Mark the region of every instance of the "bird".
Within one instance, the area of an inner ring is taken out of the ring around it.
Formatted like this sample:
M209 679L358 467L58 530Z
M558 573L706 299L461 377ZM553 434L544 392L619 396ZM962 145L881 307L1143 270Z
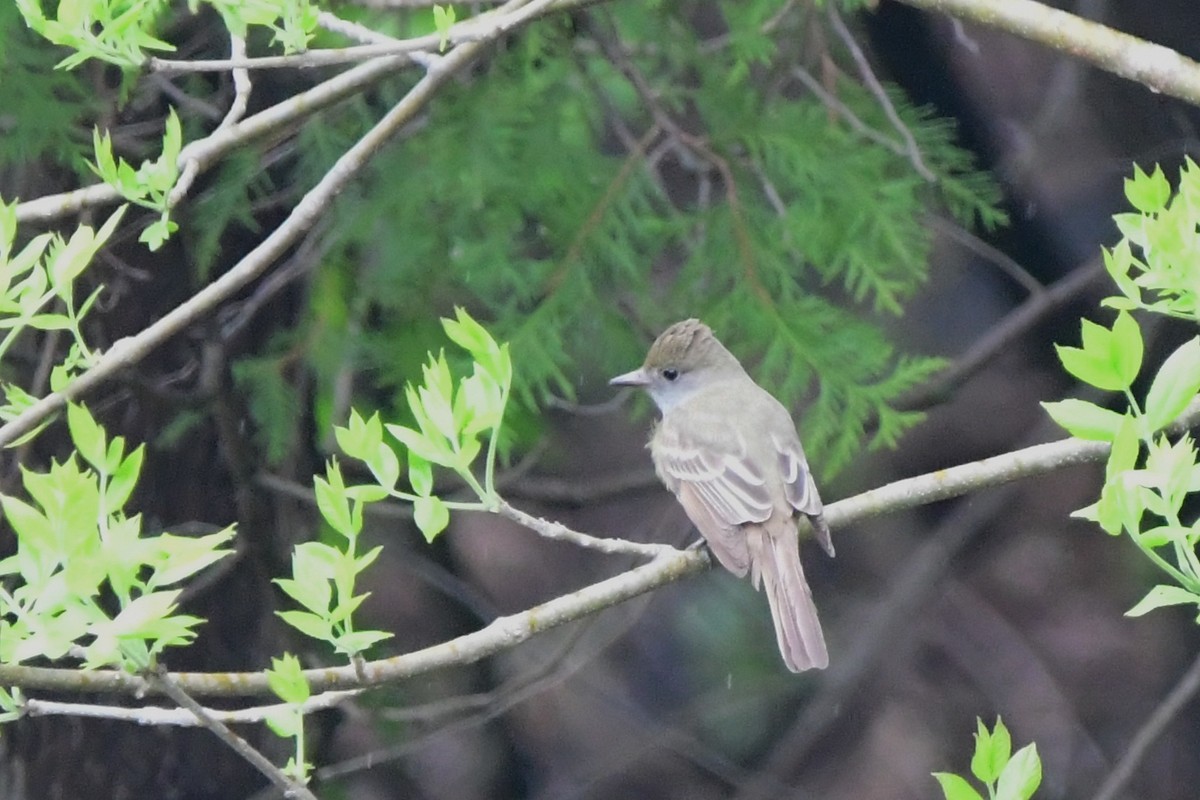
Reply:
M651 345L642 367L611 379L610 385L645 389L661 413L648 444L658 477L675 496L719 563L741 579L748 575L755 589L765 588L784 665L793 672L828 667L828 652L818 615L799 557L799 517L807 518L817 542L831 558L834 550L822 503L791 415L775 397L758 385L706 324L694 318L672 324Z

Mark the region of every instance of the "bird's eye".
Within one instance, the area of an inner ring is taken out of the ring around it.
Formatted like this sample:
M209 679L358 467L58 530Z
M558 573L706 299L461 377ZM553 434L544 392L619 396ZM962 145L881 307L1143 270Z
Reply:
M667 368L662 370L661 375L667 380L672 382L676 380L679 376L679 372L674 368Z

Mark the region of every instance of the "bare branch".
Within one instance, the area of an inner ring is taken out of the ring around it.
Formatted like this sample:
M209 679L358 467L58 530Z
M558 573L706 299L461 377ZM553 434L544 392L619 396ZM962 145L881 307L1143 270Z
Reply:
M390 683L449 666L472 663L515 646L547 630L576 620L709 568L710 561L705 551L664 547L647 563L519 613L499 618L479 630L422 650L364 664L306 670L305 676L314 692L358 689ZM1054 471L1067 466L1104 460L1109 450L1108 444L1070 438L1033 446L978 461L902 480L826 506L825 514L832 527L842 527L867 518L943 500ZM144 678L115 670L84 671L0 664L0 685L73 692L111 692L141 694L160 691ZM195 696L263 696L270 692L264 673L173 673L169 676L184 690ZM1176 432L1192 427L1200 418L1200 401L1194 402L1170 429Z
M649 543L642 543L616 538L601 538L575 531L560 523L539 518L515 508L506 502L502 501L496 512L500 515L530 529L547 539L569 542L578 546L609 554L625 554L653 558L680 552L675 548L668 545Z
M242 119L246 111L252 87L248 71L244 69L233 69L232 74L235 94L229 110L218 126L217 130L229 127ZM230 45L231 59L244 58L246 53L246 43L245 38L231 33L230 38Z
M150 673L149 682L180 705L182 709L193 715L201 726L208 729L240 756L255 767L288 797L297 797L303 800L319 800L308 788L288 775L265 756L211 714L175 682L165 671L162 675Z
M1200 64L1172 50L1032 0L899 0L907 5L952 16L1009 32L1085 61L1102 69L1143 84L1154 91L1200 105Z
M915 170L928 182L936 182L937 178L924 162L918 145L909 128L904 124L882 85L874 73L865 55L839 15L834 4L830 3L828 7L828 13L834 29L850 53L858 68L861 78L868 89L876 98L888 119L901 136L905 144L905 150Z
M1018 340L1049 315L1074 299L1091 284L1106 273L1097 262L1078 267L1049 287L1044 288L1013 309L949 366L935 375L927 382L899 398L892 404L898 410L923 409L940 402Z
M129 707L26 699L21 705L21 716L36 717L63 716L82 718L108 719L148 726L201 727L205 724L189 709L155 706ZM208 718L227 724L240 724L261 723L275 713L297 710L307 714L335 707L358 695L360 690L328 692L312 696L302 704L281 703L230 710L203 707Z
M266 271L291 245L316 223L328 205L393 133L416 116L451 77L471 63L487 40L458 46L437 62L400 102L342 156L326 174L299 202L287 219L237 264L191 298L139 333L119 341L62 391L47 395L0 429L0 446L13 442L73 399L110 379L120 370L136 363L165 341L208 313L219 304ZM495 37L533 16L556 0L534 0L526 6L524 0L511 0L504 8L512 12L501 22L496 22L488 36ZM215 133L205 141L213 143L240 127L236 125ZM180 155L182 164L193 158L199 163L207 163L203 154L194 152Z
M1196 658L1187 671L1137 732L1126 751L1105 780L1093 800L1114 800L1121 795L1125 785L1133 775L1152 745L1165 730L1194 699L1200 691L1200 657Z

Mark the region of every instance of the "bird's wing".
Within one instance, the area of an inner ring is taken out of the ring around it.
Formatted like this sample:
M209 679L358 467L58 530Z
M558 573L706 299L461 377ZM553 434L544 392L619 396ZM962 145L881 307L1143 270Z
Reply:
M701 441L676 426L663 424L657 434L654 449L656 463L667 484L675 492L689 517L698 527L721 564L740 577L747 573L751 563L744 536L737 530L740 525L765 521L772 515L774 505L764 476L746 456L745 442L733 436L711 437ZM714 431L714 426L692 426L698 431Z
M802 448L797 437L790 437L783 439L772 433L771 438L778 457L787 501L797 511L809 517L817 541L830 556L834 555L829 529L822 516L823 506Z

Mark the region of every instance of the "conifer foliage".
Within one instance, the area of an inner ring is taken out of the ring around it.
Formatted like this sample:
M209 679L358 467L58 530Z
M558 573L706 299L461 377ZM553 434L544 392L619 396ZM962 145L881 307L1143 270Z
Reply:
M927 213L946 214L969 226L999 223L995 188L970 166L947 125L876 82L835 8L815 3L746 2L658 2L572 6L517 30L476 61L469 75L447 85L422 118L376 157L324 215L317 265L295 274L308 276L304 313L270 323L271 334L232 368L259 429L263 452L276 461L298 443L297 380L310 384L317 431L345 416L344 378L349 369L361 394L391 410L437 334L437 318L455 303L467 305L514 349L514 395L530 420L550 397L576 398L584 377L626 368L655 332L678 317L700 316L712 325L792 407L808 409L800 422L816 464L835 473L864 442L891 444L917 415L892 409L891 401L938 369L940 361L897 351L880 327L922 283L928 251ZM223 268L222 239L264 225L254 209L285 202L316 182L354 139L421 76L414 67L303 121L292 145L237 147L212 166L203 188L174 207L195 282ZM30 29L77 49L64 66L103 60L124 68L123 88L110 98L127 124L168 105L136 72L149 55L171 56L170 46L219 51L228 32L247 32L251 57L298 46L345 46L305 2L278 16L225 3L199 4L200 18L189 18L161 2L132 25L110 0L94 0L90 26L42 16L33 3L18 3ZM348 7L341 13L380 33L404 38L448 25L454 15L422 9L380 12ZM35 43L9 11L0 21L14 34L13 66L47 82ZM53 72L58 113L97 119L62 70ZM4 106L24 120L41 101L16 79L1 86ZM45 139L42 157L97 161L81 135L74 159L61 139ZM298 88L275 72L256 71L256 96ZM181 107L187 141L204 135L210 122ZM18 140L0 158L28 158L34 142ZM191 92L203 90L202 75L177 80ZM313 81L312 72L298 70L288 81ZM140 203L162 211L164 194ZM162 244L165 211L153 238Z

